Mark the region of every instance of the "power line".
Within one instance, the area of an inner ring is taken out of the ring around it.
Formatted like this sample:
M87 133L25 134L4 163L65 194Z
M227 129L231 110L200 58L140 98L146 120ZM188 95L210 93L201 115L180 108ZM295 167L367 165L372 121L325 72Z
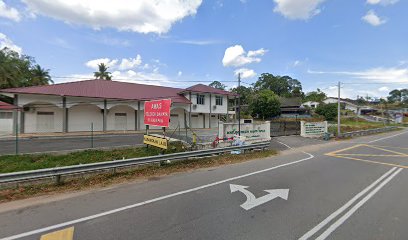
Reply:
M214 80L176 80L158 79L141 79L123 78L115 78L111 80L121 80L136 81L159 82L167 82L171 83L178 82L188 83L195 82L199 83L202 82L214 82ZM95 80L95 79L84 77L57 76L51 76L52 78L63 79L72 79L91 80ZM235 83L237 81L221 81L224 82L233 82Z

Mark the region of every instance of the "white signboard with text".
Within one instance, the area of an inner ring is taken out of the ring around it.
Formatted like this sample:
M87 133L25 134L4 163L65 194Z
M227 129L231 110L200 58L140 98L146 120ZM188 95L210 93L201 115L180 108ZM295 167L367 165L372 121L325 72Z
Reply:
M257 124L255 123L241 124L241 137L245 137L245 141L263 141L271 139L270 134L270 122L261 123ZM238 123L226 123L220 122L219 128L219 132L218 136L220 140L226 141L231 140L238 135L238 131L239 127Z
M324 135L324 134L328 132L328 126L327 121L319 122L309 122L301 121L301 136L306 137L320 137Z

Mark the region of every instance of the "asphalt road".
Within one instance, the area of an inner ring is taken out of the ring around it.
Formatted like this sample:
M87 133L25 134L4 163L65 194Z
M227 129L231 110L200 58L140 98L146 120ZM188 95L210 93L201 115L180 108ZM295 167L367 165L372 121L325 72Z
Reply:
M58 137L25 138L19 139L18 144L19 153L35 153L44 152L67 151L81 149L87 149L92 147L92 143L94 148L95 148L126 146L131 146L143 144L143 134L132 134L130 135L99 135L93 136L93 141L91 136L80 136ZM0 155L14 154L16 150L16 141L12 138L7 140L0 140Z
M235 239L368 239L407 239L408 231L407 185L408 181L408 130L403 132L395 132L345 141L328 143L304 141L298 141L294 138L280 138L275 142L283 145L298 144L297 148L285 151L277 157L220 167L177 174L149 181L130 183L105 189L69 195L47 197L4 204L0 204L0 239L41 239L45 240L88 239Z

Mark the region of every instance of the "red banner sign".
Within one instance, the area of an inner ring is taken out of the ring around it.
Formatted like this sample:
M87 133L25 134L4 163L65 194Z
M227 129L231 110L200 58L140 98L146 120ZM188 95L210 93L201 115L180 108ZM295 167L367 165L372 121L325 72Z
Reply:
M169 99L165 99L163 100L157 100L149 101L145 102L144 107L144 124L147 125L165 127L169 127L170 118L170 114L171 100Z

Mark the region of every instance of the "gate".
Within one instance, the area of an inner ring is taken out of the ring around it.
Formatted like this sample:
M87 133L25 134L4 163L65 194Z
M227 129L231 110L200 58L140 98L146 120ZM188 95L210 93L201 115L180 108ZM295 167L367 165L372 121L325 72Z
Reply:
M281 136L296 135L300 135L300 121L279 121L275 122L270 122L271 127L270 128L270 136L273 137Z

